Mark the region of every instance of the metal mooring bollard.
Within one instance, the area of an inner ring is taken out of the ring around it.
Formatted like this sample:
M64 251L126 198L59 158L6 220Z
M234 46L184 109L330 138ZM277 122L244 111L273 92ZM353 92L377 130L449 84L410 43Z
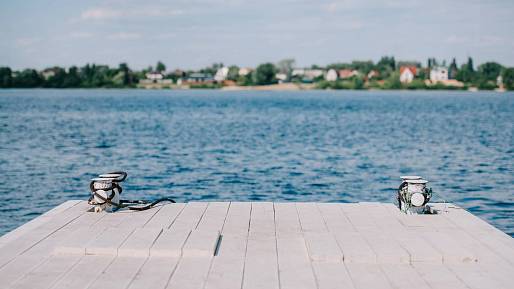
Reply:
M430 209L427 205L432 195L432 189L428 189L426 185L427 185L428 181L419 176L401 176L402 182L398 190L398 194L397 196L399 209L403 212L407 214L425 214L430 212Z

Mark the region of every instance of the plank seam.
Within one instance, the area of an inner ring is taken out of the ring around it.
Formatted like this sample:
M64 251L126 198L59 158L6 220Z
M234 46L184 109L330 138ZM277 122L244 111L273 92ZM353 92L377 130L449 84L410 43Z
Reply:
M248 248L248 241L250 229L252 212L252 207L253 209L252 203L250 203L250 210L248 223L248 227L246 236L246 240L244 257L242 275L241 284L240 289L242 289L244 284L245 276L246 264L246 260Z

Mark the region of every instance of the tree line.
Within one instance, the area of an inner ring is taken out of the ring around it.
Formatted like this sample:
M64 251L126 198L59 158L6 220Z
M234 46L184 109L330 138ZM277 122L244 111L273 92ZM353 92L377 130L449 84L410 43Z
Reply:
M319 88L349 88L354 89L378 87L387 89L410 88L428 88L423 81L429 78L430 68L438 66L447 67L450 78L463 82L466 87L475 87L479 89L496 89L498 77L500 75L505 88L514 90L514 68L504 66L496 62L486 62L475 67L471 58L459 66L454 58L448 65L445 61L440 62L433 58L429 58L425 67L417 61L397 61L391 56L384 56L378 62L368 61L353 61L349 63L335 63L324 66L312 65L309 69L315 70L344 69L357 70L360 74L349 79L333 82L326 82L322 76L307 80L316 83ZM188 71L176 70L170 73L165 73L166 67L160 60L155 66L140 70L132 70L127 63L122 63L115 67L110 67L106 65L88 64L82 67L72 66L67 69L57 66L40 71L33 69L27 69L15 71L8 67L0 67L0 88L129 88L136 87L140 79L144 79L147 72L156 71L163 73L164 77L175 81L180 78L186 78L195 71L213 76L224 65L220 62L196 71L190 70ZM292 82L300 82L307 81L300 75L292 74L296 62L292 59L286 59L276 63L266 63L258 65L252 72L241 76L239 67L234 65L228 67L227 79L239 85L265 85L278 83L277 75L279 73L286 77L281 81ZM415 81L407 85L399 82L399 68L406 65L418 67ZM371 80L366 76L372 71L378 72Z

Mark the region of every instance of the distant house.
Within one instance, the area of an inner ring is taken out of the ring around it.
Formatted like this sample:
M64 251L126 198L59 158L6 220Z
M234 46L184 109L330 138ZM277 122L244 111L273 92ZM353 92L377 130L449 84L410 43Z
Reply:
M503 77L500 75L499 74L496 80L496 83L498 87L503 87Z
M278 83L282 83L286 81L288 77L287 78L287 74L283 73L276 73L275 76L275 78L280 82Z
M309 79L314 79L324 75L324 71L320 69L306 69L304 72L304 77L308 78Z
M430 78L431 82L435 82L446 81L449 79L448 76L448 69L445 67L433 67L430 71Z
M367 75L367 79L369 80L373 78L377 78L379 76L379 72L376 70L371 70Z
M336 70L334 69L329 69L327 73L325 75L325 80L328 81L336 81L338 78L338 74Z
M55 76L56 72L57 72L58 68L48 68L44 70L41 73L44 79L47 80L51 77Z
M149 72L145 74L146 79L154 81L161 80L165 77L164 76L161 72L155 71L151 72Z
M214 82L214 77L213 79L212 75L204 73L192 73L187 77L186 82L191 83L210 83Z
M408 83L412 82L416 74L417 70L418 69L414 66L401 66L400 69L400 82L404 83Z
M173 80L171 79L164 79L164 74L160 72L156 71L152 71L145 74L146 79L140 79L139 82L139 87L148 88L160 88L169 87L173 84Z
M238 75L241 76L245 76L251 73L254 70L251 68L240 68L238 72Z
M227 79L228 74L229 70L229 68L227 67L222 67L218 69L214 77L214 80L218 82L222 82Z
M291 74L294 78L296 76L303 77L305 73L305 69L297 68L295 69L293 69Z
M183 77L185 77L186 73L185 71L179 69L175 69L171 74L178 78Z
M303 82L312 82L317 78L322 77L325 73L325 71L321 69L310 69L296 68L292 70L291 75L292 78L300 79Z
M347 69L343 69L338 71L339 77L339 78L344 79L350 78L354 76L358 76L359 74L360 73L356 70Z

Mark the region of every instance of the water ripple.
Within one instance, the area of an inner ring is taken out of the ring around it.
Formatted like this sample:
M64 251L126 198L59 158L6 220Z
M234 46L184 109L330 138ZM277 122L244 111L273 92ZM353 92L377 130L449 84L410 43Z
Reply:
M125 198L153 198L172 195L179 201L312 201L335 202L375 201L393 202L399 174L420 174L430 180L437 200L445 200L457 203L514 236L514 94L450 92L354 92L336 91L278 92L163 91L129 90L2 90L0 94L0 203L0 234L10 230L68 199L86 199L88 195L88 181L95 173L120 169L130 172L123 193Z

